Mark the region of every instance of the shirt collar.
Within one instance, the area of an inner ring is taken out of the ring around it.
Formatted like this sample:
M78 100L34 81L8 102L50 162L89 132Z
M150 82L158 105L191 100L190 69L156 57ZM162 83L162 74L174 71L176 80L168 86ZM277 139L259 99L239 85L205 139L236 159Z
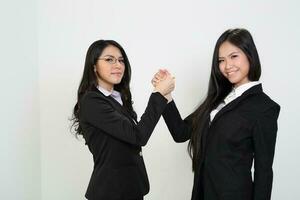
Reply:
M226 96L224 100L225 104L227 104L236 98L240 96L246 91L252 87L261 83L258 81L251 81L253 82L249 82L232 89L232 91Z
M109 91L106 89L98 85L97 88L100 92L101 92L106 96L111 96L117 98L117 97L121 97L121 94L117 91L115 90Z
M253 82L249 82L239 86L237 88L233 88L233 89L235 92L236 97L239 97L240 96L246 91L252 87L261 83L258 81L251 81Z

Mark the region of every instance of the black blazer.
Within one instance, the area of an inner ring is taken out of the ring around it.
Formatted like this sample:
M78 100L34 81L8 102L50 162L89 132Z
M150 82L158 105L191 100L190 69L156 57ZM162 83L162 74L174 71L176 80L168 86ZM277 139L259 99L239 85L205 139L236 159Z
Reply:
M80 124L84 133L84 138L93 156L94 163L94 167L85 197L90 200L115 200L136 198L141 197L149 192L149 184L140 146L145 146L149 138L163 111L167 104L167 100L159 93L151 93L147 107L139 122L135 122L125 108L111 97L107 97L95 88L83 96L80 102Z
M258 200L269 200L271 195L273 173L272 168L277 129L277 120L280 110L280 106L269 98L262 90L261 83L251 88L231 102L218 112L211 123L208 115L202 135L202 148L199 160L199 167L195 170L192 196L192 200ZM182 120L174 102L170 102L167 106L163 114L164 119L175 141L179 142L183 142L191 138L191 115L184 120ZM251 168L253 160L255 169L253 182L251 174Z

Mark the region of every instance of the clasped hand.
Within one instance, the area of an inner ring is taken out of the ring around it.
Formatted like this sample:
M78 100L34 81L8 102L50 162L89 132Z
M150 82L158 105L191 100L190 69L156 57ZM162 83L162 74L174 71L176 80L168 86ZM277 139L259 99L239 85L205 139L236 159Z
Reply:
M172 99L171 92L174 90L175 86L175 78L167 71L169 70L164 70L160 69L154 76L151 82L155 89L154 90L161 93L168 101L169 103Z

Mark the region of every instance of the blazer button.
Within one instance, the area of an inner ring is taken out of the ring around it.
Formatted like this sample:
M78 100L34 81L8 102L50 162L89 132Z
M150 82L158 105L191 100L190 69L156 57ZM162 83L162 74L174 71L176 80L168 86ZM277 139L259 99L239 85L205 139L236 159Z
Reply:
M144 156L142 154L142 151L140 151L139 154L140 156Z

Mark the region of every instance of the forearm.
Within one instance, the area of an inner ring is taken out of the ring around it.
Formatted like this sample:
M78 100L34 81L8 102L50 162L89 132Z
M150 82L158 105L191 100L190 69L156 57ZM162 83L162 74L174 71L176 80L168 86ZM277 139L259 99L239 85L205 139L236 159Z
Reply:
M189 119L182 120L184 119L182 119L174 101L172 100L166 107L163 113L163 117L170 132L175 142L184 142L190 139L191 131L191 120Z
M143 115L142 115L141 119L136 126L135 129L138 141L138 143L142 146L146 145L146 144L149 139L165 108L168 100L159 93L157 92L152 94L151 95L148 104Z

